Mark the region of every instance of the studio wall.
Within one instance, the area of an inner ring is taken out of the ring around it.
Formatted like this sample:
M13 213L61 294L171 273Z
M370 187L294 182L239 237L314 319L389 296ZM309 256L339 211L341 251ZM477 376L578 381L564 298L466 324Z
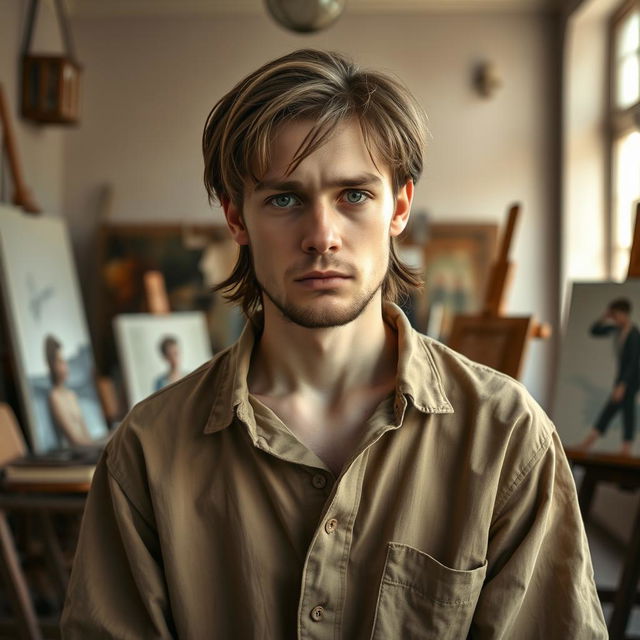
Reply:
M410 86L429 114L431 134L425 174L417 188L414 210L427 210L434 221L504 222L508 204L517 199L523 204L523 215L513 250L515 276L508 295L507 312L514 314L532 313L557 327L559 203L558 188L558 81L560 72L556 17L528 12L430 13L375 15L347 14L331 29L309 37L288 34L259 12L248 15L83 15L80 9L70 20L79 57L84 67L80 127L66 130L40 129L24 122L18 123L18 136L30 185L47 211L64 215L69 221L87 305L91 311L96 294L93 267L96 229L105 210L99 200L105 185L112 186L111 219L118 221L221 221L221 211L209 208L202 183L201 132L207 113L218 98L241 77L265 61L296 48L309 46L333 49L347 53L363 65L384 69L397 75ZM17 120L17 62L26 2L0 3L0 79L7 87ZM522 378L542 405L548 406L553 375L555 339L532 344ZM472 66L482 59L495 62L504 85L490 101L472 91ZM38 38L58 38L50 5L46 3Z
M555 160L557 59L554 18L530 14L459 14L351 15L347 13L333 28L313 36L298 36L283 31L262 14L239 16L78 16L72 21L80 53L86 66L83 126L69 135L65 147L64 206L79 242L87 246L97 215L97 195L105 182L113 186L112 216L114 220L221 220L220 210L210 211L202 185L201 132L210 107L241 77L265 61L296 48L311 46L333 49L347 53L363 65L382 68L401 77L410 86L429 114L431 134L425 175L417 189L414 210L427 209L435 221L504 221L508 203L520 199L525 209L513 252L517 268L508 303L509 313L535 313L540 320L557 321L557 168ZM524 382L542 403L548 402L554 341L533 343L524 374ZM505 84L492 101L473 93L471 76L474 63L487 58L496 64Z
M47 214L59 214L63 211L64 170L63 149L65 138L65 131L58 128L47 128L22 120L19 116L19 66L25 17L28 3L14 0L0 0L0 84L2 84L18 140L20 161L23 167L26 183L35 196L36 201ZM60 35L51 4L43 1L35 26L32 51L39 53L60 53L62 47ZM7 193L7 200L12 197L14 193Z

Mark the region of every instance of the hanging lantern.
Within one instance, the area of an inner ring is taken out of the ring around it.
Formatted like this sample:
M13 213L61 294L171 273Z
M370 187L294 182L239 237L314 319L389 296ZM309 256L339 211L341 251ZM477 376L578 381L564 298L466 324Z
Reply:
M79 92L81 67L75 57L62 0L53 0L65 47L64 55L34 55L29 52L33 34L33 29L39 6L39 0L32 0L26 25L22 59L22 117L40 123L69 125L78 123L79 115Z
M309 33L325 29L337 20L345 8L346 0L265 0L267 8L272 17L282 26L289 30L300 33Z

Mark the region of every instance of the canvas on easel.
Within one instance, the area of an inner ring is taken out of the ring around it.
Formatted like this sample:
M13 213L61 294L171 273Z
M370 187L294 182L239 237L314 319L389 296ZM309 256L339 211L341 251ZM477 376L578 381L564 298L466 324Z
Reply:
M199 311L158 314L151 313L123 314L114 318L114 329L120 357L129 408L153 393L178 380L209 360L212 356L205 314Z
M11 344L13 367L21 397L26 428L33 453L44 453L53 449L75 445L89 445L105 438L108 432L95 384L93 354L66 227L62 219L42 216L29 216L12 207L0 205L0 283Z
M147 307L151 313L121 314L114 319L114 328L126 390L127 399L130 407L152 394L179 380L211 358L212 354L207 328L206 315L202 312L172 312L164 278L161 272L153 270L145 273L143 277Z
M633 244L630 255L628 278L625 282L577 282L572 284L568 317L562 344L554 407L554 418L565 447L572 451L640 456L640 448L636 434L639 415L638 394L640 387L640 205L638 203Z
M507 223L496 260L493 265L486 291L482 313L473 315L459 314L454 317L448 344L453 349L475 361L489 366L515 378L519 377L529 342L532 337L547 338L550 334L550 328L546 325L535 324L533 316L504 316L503 311L506 289L512 273L513 265L508 258L520 210L520 205L515 204L510 207Z

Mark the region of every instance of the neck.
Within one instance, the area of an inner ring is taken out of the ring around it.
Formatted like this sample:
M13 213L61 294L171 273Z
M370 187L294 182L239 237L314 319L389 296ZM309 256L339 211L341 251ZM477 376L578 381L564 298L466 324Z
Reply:
M291 394L311 394L323 397L329 402L338 401L356 388L386 386L392 384L395 379L397 356L397 338L393 329L383 321L381 296L377 294L356 320L342 326L320 329L308 329L290 322L266 299L264 307L264 330L254 352L249 374L249 388L252 393L271 396L285 396Z

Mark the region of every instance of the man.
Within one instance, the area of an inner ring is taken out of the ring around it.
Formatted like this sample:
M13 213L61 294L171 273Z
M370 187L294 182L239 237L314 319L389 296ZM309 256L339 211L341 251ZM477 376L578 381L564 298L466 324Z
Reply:
M221 284L251 319L238 343L181 381L136 406L116 433L97 469L86 512L63 620L64 638L368 639L553 638L606 638L571 475L553 426L521 385L414 332L393 300L419 281L397 258L392 243L407 225L414 186L421 172L426 120L414 98L394 79L358 68L337 54L305 49L273 61L245 78L213 108L204 131L205 181L210 197L218 197L241 254L230 278Z
M631 456L635 429L635 405L637 392L640 387L640 332L632 321L631 313L632 309L631 302L624 297L611 302L603 315L591 328L591 334L596 337L613 335L618 366L613 389L608 400L596 422L579 447L586 451L605 433L613 417L620 409L623 415L624 433L620 455Z
M166 336L160 341L159 350L162 357L166 362L168 367L167 371L157 376L154 381L152 390L157 391L183 377L184 373L181 369L181 356L180 349L177 338L173 336Z

